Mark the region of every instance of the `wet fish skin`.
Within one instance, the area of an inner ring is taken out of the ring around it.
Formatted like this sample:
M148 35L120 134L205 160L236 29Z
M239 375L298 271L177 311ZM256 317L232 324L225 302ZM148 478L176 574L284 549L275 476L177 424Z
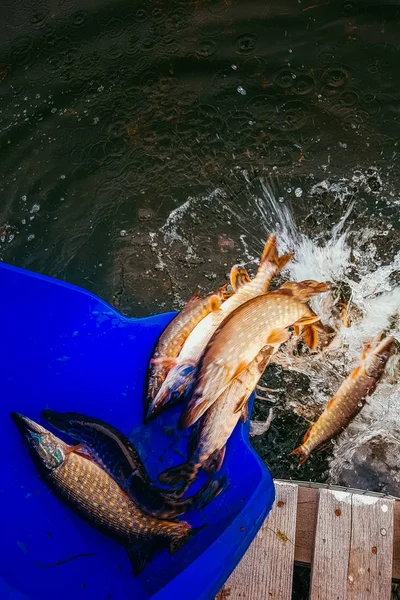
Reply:
M135 576L140 573L158 548L168 548L170 553L174 553L191 538L195 531L185 522L162 520L146 515L132 502L111 477L96 464L78 453L70 446L41 426L24 416L13 412L11 416L19 429L31 456L40 474L51 490L79 515L95 527L124 546L128 552Z
M195 431L188 448L188 461L165 471L158 477L163 484L170 485L180 494L184 494L196 478L198 472L202 469L213 472L221 466L223 460L226 444L241 417L247 408L247 403L261 376L268 364L274 351L273 347L266 345L245 370L236 378L202 417L195 426Z
M304 301L294 296L290 290L279 290L255 297L240 306L223 321L210 340L199 363L193 395L181 414L180 427L185 428L196 422L226 388L234 377L244 370L266 344L272 345L280 344L288 339L288 328L296 324L307 324L320 320Z
M99 419L73 412L61 413L49 410L44 410L42 415L52 426L66 434L83 446L83 450L89 455L92 460L108 473L129 496L141 510L158 518L169 519L179 516L190 510L202 508L219 494L225 481L221 480L211 481L204 486L193 496L183 499L174 498L155 486L151 481L146 471L138 453L128 438L111 425Z
M227 291L227 283L214 293L204 297L194 296L167 326L162 333L155 347L149 367L148 374L148 383L145 407L145 422L160 413L162 407L155 403L154 400L164 381L170 368L174 361L178 356L183 344L197 324L211 312L217 310L222 302L228 298L233 294Z
M197 365L210 339L227 316L245 302L257 296L265 293L268 289L272 279L286 264L292 258L292 254L278 256L275 236L271 235L267 241L262 255L259 268L253 280L246 282L246 276L241 272L240 284L234 294L220 306L220 310L209 314L195 327L186 340L178 357L177 365L170 370L156 397L155 402L165 405L169 404L171 399L175 400L182 397L188 387L192 386ZM239 283L237 276L238 267L232 267L233 279ZM188 372L183 380L182 376L182 367Z
M379 380L383 373L395 338L390 336L380 341L375 341L366 347L363 353L361 362L344 381L323 412L314 424L310 427L305 436L302 444L290 454L300 454L300 465L304 463L312 452L343 431L360 411L364 405L367 397L373 393Z

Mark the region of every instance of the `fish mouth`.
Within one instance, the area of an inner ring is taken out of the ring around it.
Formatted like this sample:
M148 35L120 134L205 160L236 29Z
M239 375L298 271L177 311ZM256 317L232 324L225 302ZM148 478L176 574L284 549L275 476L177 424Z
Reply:
M167 407L168 400L170 396L170 390L168 389L161 395L157 394L156 398L151 402L149 406L146 414L144 420L145 424L146 424L157 416L164 411Z
M43 427L22 414L15 412L11 412L10 415L12 419L18 428L21 434L25 436L31 434L41 435L42 434L47 433L47 430Z

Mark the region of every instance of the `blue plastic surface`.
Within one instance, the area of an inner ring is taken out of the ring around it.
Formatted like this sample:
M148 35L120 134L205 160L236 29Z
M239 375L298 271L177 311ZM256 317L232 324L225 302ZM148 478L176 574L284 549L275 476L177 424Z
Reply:
M9 413L15 410L45 425L39 414L45 407L60 411L77 411L104 419L132 438L153 478L165 468L184 461L187 433L177 435L176 422L181 408L175 407L147 426L142 425L143 411L143 391L148 361L157 339L174 313L163 314L143 319L126 318L95 296L75 286L0 263L1 367L0 432L0 599L5 600L89 599L104 600L182 600L201 600L213 598L245 552L271 507L274 497L274 487L270 474L248 442L248 426L240 423L230 440L221 473L227 475L230 487L200 513L189 513L183 517L193 525L209 524L174 556L162 550L136 579L131 576L130 564L124 548L94 529L58 500L40 479Z

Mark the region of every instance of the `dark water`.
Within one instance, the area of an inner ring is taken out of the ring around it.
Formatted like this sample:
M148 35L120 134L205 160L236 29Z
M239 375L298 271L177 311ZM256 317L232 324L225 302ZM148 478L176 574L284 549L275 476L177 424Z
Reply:
M388 250L399 246L399 224L397 199L400 132L400 2L293 0L270 1L228 0L128 2L120 0L0 0L0 260L76 283L100 295L127 314L139 316L178 307L198 289L209 290L224 278L231 264L258 254L269 231L250 199L259 191L259 177L273 175L291 202L292 212L305 233L323 236L344 212L334 193L309 194L312 186L323 180L352 182L348 197L356 202L350 221L355 232L367 224L379 233L392 227L381 243ZM286 441L288 432L307 428L299 418L285 414L269 433L268 462L275 476L289 477L294 463L286 457L294 439ZM323 454L302 476L325 479L327 464ZM266 419L267 406L258 403L255 415ZM264 437L254 443L264 456ZM301 199L294 194L296 187L302 190Z

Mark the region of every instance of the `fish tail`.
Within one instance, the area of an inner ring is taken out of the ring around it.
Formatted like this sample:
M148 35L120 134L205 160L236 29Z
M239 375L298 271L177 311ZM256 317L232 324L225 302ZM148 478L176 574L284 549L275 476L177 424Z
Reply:
M152 557L156 549L155 544L148 540L138 539L131 545L126 548L131 563L133 574L136 578L143 570L146 566Z
M190 486L195 479L200 467L198 464L188 461L186 462L166 470L159 475L159 481L164 484L172 487L182 495Z
M201 510L209 503L219 495L223 490L226 484L227 480L225 477L220 477L220 478L207 482L195 495L187 499L183 499L189 501L188 504L192 510Z
M301 445L298 447L289 454L292 455L300 455L299 466L300 466L309 458L310 454L303 445Z
M277 247L276 242L276 235L271 235L268 239L265 245L260 261L260 265L268 262L276 265L279 271L283 269L286 265L293 257L294 253L288 253L281 256L278 255Z

